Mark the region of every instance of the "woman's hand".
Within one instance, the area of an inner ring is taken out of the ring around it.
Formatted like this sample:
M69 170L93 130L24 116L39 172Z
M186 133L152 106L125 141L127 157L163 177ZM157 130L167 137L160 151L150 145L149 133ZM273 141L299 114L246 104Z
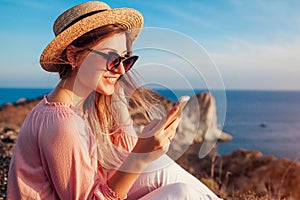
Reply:
M141 160L147 163L151 162L155 160L168 151L171 140L174 138L179 122L180 121L178 117L173 121L172 120L178 113L180 107L176 106L167 114L167 116L161 120L155 119L151 121L149 125L144 128L132 152L136 154L136 158Z
M140 136L133 150L122 164L118 169L107 182L109 187L114 191L121 197L126 196L129 190L132 186L135 181L149 163L155 160L167 152L171 141L175 134L176 129L179 123L179 119L178 117L173 121L174 117L179 114L179 107L175 106L168 114L164 119L160 120L152 120L149 125L145 127Z

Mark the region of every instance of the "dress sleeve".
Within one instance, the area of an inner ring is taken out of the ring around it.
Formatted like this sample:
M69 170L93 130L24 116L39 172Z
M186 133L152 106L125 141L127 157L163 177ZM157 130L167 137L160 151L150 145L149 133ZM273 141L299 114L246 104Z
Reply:
M44 122L43 129L39 138L39 144L41 155L41 159L44 170L47 177L60 199L120 199L107 185L107 176L99 177L97 170L97 157L95 143L84 122L81 117L70 114L64 114L63 116L57 115L50 117L47 122Z
M119 132L117 132L112 135L111 136L112 141L114 145L128 152L131 152L134 147L135 146L138 139L138 137L132 134L124 132L125 131L119 130Z

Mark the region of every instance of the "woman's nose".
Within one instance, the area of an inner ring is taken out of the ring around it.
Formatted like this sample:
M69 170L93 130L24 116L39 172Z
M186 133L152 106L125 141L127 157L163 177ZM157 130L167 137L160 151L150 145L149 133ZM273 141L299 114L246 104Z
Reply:
M125 74L126 71L125 70L122 62L120 62L119 66L114 69L113 72L121 75Z

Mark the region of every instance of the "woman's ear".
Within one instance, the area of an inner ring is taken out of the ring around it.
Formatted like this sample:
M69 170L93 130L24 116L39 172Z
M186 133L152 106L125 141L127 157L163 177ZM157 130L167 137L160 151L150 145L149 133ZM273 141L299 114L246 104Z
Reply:
M76 66L76 47L72 45L69 45L66 49L66 56L70 64L70 65L75 66Z

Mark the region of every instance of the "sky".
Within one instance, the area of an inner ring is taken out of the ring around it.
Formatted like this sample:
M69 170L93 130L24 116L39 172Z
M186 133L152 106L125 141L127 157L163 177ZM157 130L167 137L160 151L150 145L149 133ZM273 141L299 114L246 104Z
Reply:
M158 33L162 34L154 39L168 51L165 55L154 50L149 58L154 59L157 66L167 66L169 70L171 65L159 61L164 58L174 64L174 69L179 66L180 60L175 62L169 52L175 52L177 57L184 58L197 66L200 72L196 78L179 71L180 75L192 85L199 80L199 85L205 84L212 88L259 90L300 90L300 1L296 0L189 0L182 1L158 0L144 1L134 0L104 1L113 8L124 7L130 7L138 10L143 14L145 21L144 28L147 37L141 36L138 41L147 40L148 35ZM0 36L0 87L32 87L37 88L54 87L58 80L57 75L43 71L39 64L39 56L48 43L54 38L52 27L55 20L63 11L77 4L85 2L77 0L67 0L63 1L57 0L28 0L24 1L10 0L0 0L0 15L1 19ZM176 75L173 76L167 73L154 81L158 82L167 79L169 83L174 83L169 87L176 87ZM210 69L206 72L206 68L200 65L203 60L210 60ZM157 72L153 70L146 73L152 79ZM150 61L146 64L141 61L142 69L146 69ZM146 50L139 53L147 56ZM194 74L191 70L188 74Z

